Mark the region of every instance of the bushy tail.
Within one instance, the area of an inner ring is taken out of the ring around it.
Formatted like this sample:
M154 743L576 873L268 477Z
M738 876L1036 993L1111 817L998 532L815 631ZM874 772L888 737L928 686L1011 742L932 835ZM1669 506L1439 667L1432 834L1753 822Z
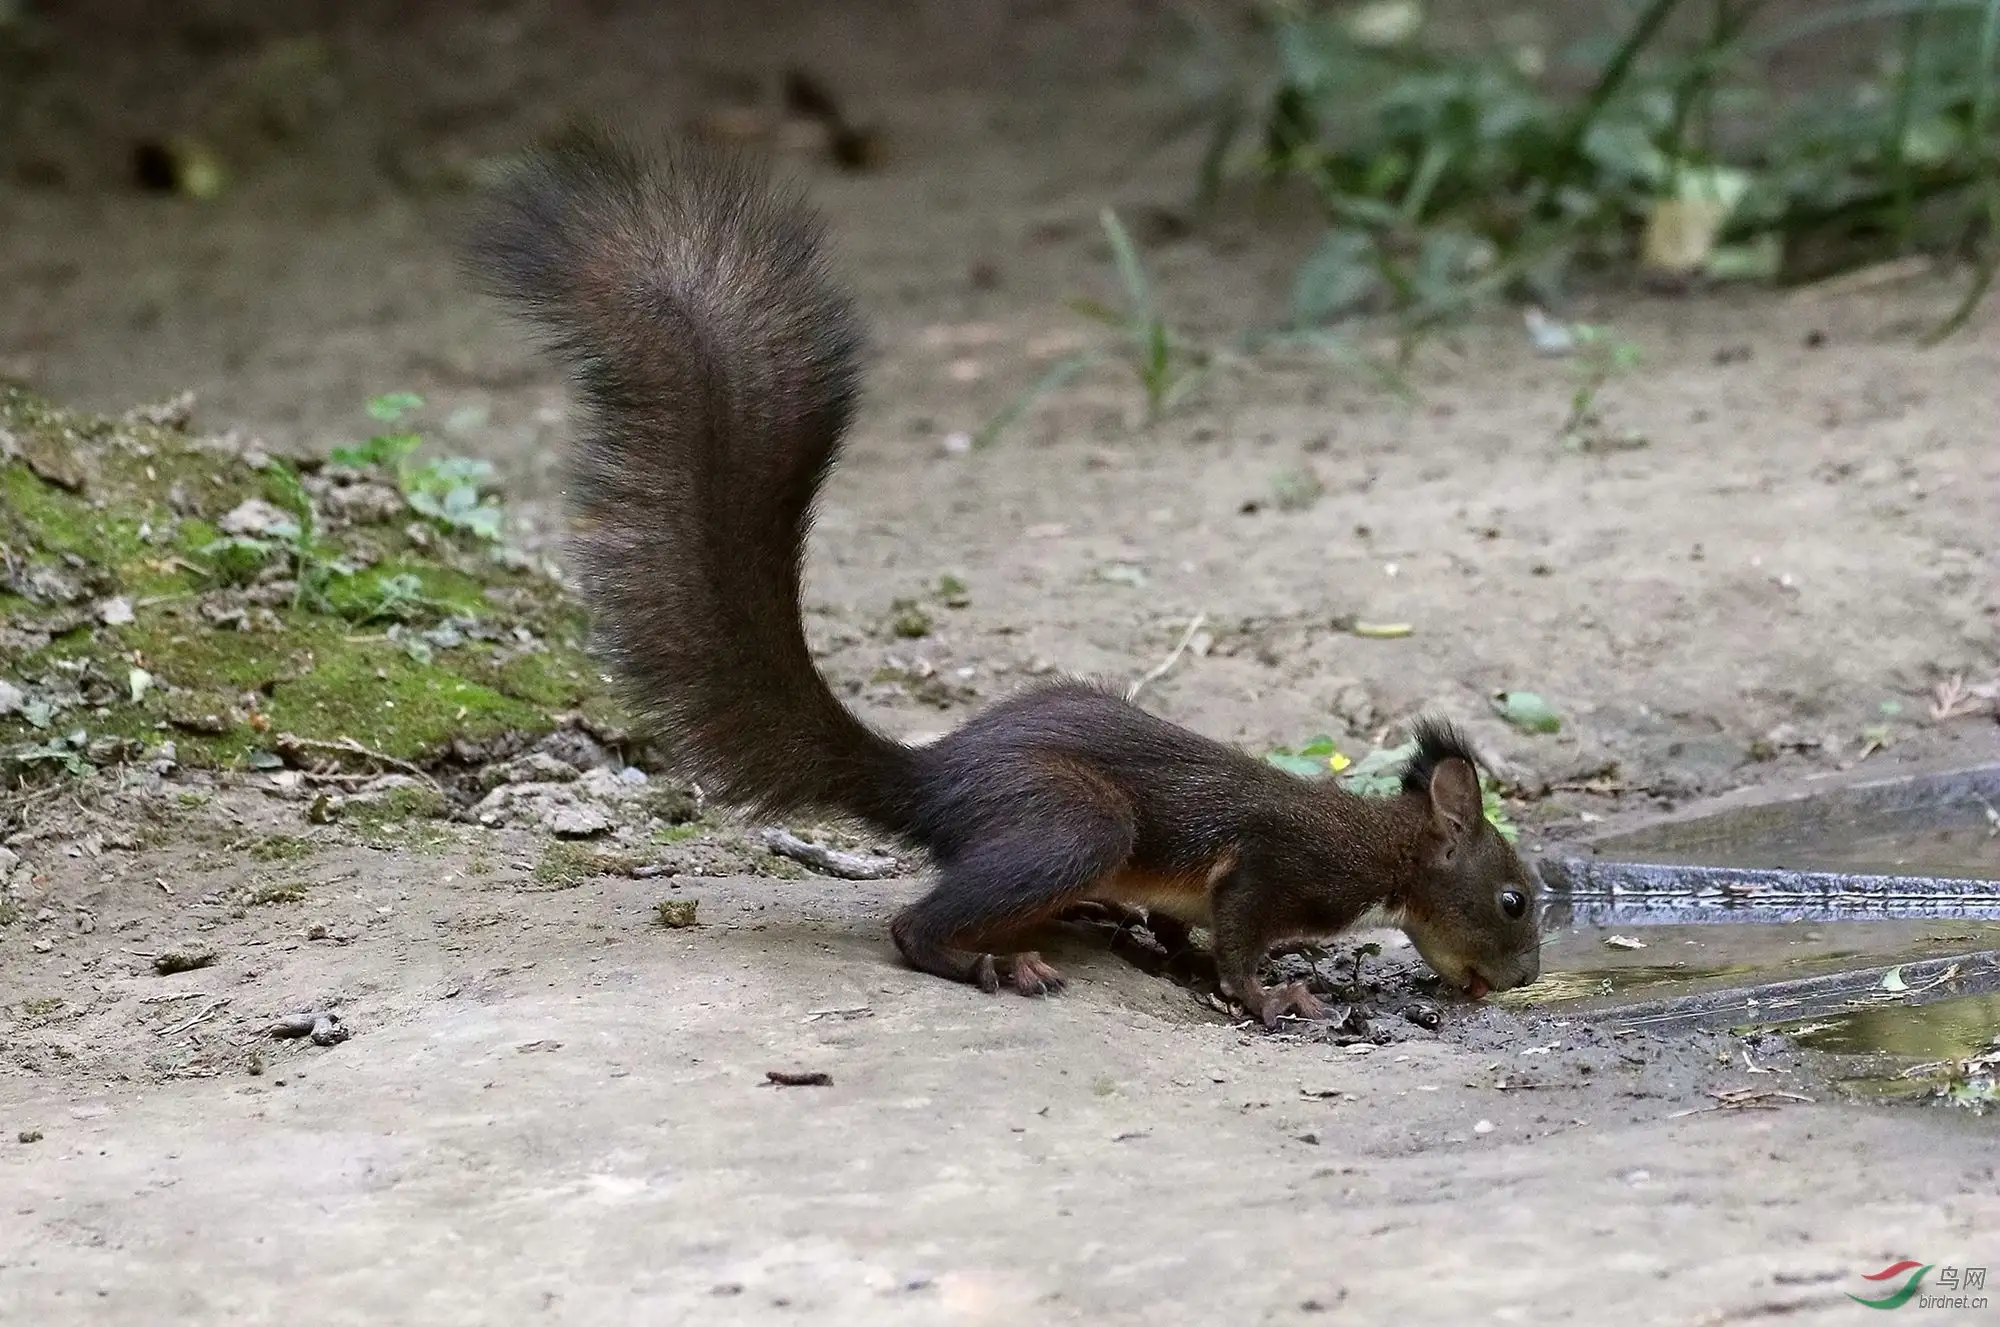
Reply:
M819 220L798 197L775 191L758 171L720 151L690 144L653 162L599 130L575 129L532 156L490 193L465 249L472 274L539 325L553 354L574 370L583 408L570 458L574 562L626 698L712 797L776 814L813 810L851 812L894 834L909 831L912 751L870 730L839 704L812 663L800 623L800 567L818 490L836 460L859 387L860 330L855 312L824 267Z

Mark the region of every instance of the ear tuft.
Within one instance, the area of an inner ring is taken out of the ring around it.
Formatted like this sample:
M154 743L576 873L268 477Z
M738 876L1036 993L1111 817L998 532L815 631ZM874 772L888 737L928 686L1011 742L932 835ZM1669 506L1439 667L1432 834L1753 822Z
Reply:
M1425 716L1412 723L1411 731L1417 750L1406 765L1401 778L1403 792L1427 795L1431 790L1434 775L1440 766L1452 761L1461 761L1476 770L1482 763L1467 738L1455 725L1441 718Z

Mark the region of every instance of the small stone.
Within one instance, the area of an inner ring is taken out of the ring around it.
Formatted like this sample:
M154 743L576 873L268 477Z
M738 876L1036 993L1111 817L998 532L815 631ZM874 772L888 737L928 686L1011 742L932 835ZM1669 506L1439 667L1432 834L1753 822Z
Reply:
M219 526L223 533L240 537L260 537L271 533L275 528L292 525L293 519L290 514L263 499L247 499L222 517Z
M945 435L941 444L943 453L948 456L961 456L969 454L973 447L973 439L970 433L960 431L956 431Z
M1496 1126L1491 1120L1481 1119L1474 1125L1474 1133L1478 1135L1486 1135L1495 1131Z
M567 802L550 808L545 817L546 826L550 833L560 838L585 838L604 833L610 829L611 821L602 811L593 806Z
M27 702L26 694L19 688L4 679L0 679L0 716L17 712L23 709Z
M31 949L37 953L50 953L53 948L53 942L47 939L37 939L31 942Z
M488 767L480 773L480 783L489 790L504 784L574 782L579 776L578 768L553 755L540 751L535 751L519 758Z
M695 926L699 899L670 899L659 902L656 906L656 920L660 926L670 929L683 929Z
M217 956L213 951L202 950L198 951L169 951L156 956L152 965L156 973L163 976L210 967L217 962Z
M294 1039L311 1035L320 1015L314 1012L303 1012L286 1016L269 1025L265 1031L265 1035L279 1039Z
M17 1134L17 1141L21 1144L32 1144L43 1140L44 1134L40 1129L24 1129Z
M386 524L400 517L405 512L405 499L399 491L385 484L368 482L330 488L324 498L328 511L340 518L356 524Z
M130 624L136 619L131 599L121 596L104 599L96 607L97 616L102 623L109 626L114 626Z

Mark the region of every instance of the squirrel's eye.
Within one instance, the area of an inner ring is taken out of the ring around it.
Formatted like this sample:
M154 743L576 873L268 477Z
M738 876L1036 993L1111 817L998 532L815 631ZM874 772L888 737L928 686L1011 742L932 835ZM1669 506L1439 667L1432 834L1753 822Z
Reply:
M1521 891L1509 889L1500 893L1499 902L1503 913L1510 919L1519 919L1524 916L1527 909L1527 898Z

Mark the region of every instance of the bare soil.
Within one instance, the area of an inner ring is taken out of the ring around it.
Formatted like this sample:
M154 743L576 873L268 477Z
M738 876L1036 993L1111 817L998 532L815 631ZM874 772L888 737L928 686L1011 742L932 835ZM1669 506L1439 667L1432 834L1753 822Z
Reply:
M1039 670L1138 677L1203 613L1213 639L1145 691L1159 712L1257 750L1330 731L1355 754L1422 707L1459 715L1503 764L1531 843L1745 784L1853 767L1993 758L2000 739L1990 708L1934 718L1934 688L2000 674L2000 322L1991 305L1941 347L1914 345L1958 293L1946 274L1869 287L1673 298L1600 290L1560 313L1610 324L1645 360L1602 392L1606 423L1647 445L1593 456L1557 444L1572 372L1497 314L1423 350L1409 403L1354 368L1268 354L1233 363L1157 428L1137 428L1137 388L1108 369L1046 400L989 450L947 449L1089 334L1061 300L1114 293L1095 215L1107 203L1136 219L1173 315L1216 338L1275 317L1311 217L1247 199L1181 228L1193 146L1135 158L1175 101L1153 65L1153 11L1109 5L347 6L326 20L335 67L299 138L274 146L241 127L244 90L279 23L260 7L47 6L62 56L0 189L0 368L62 401L113 408L194 388L203 424L299 451L353 438L374 392L419 390L453 446L505 468L530 542L553 532L563 386L449 265L456 179L577 107L664 129L731 103L740 84L804 61L885 130L887 162L850 174L802 143L780 149L824 206L877 341L870 398L813 549L810 627L828 673L867 717L904 736L937 731ZM306 823L308 800L261 777L40 796L18 852L25 916L0 931L0 1322L1002 1322L1849 1321L1863 1274L1896 1260L1989 1265L2000 1218L1990 1120L1844 1103L1814 1058L1733 1039L1619 1042L1579 1024L1445 1002L1438 1030L1382 1013L1383 1044L1252 1033L1085 927L1050 940L1075 985L1057 1000L990 999L901 969L885 921L918 881L842 882L776 866L724 824L665 850L628 827L625 848L668 858L683 875L537 879L548 845L531 830L421 821L375 833ZM132 140L200 131L235 163L227 189L208 202L136 193L126 182ZM1528 737L1491 716L1490 694L1534 689L1565 715L1559 735ZM969 588L920 640L885 631L895 599L929 597L947 573ZM262 1036L272 1019L337 1007L353 1038L330 1048ZM1392 937L1376 937L1397 998L1423 993ZM1309 504L1279 502L1280 476L1310 473L1324 492ZM214 965L159 977L157 955L212 950ZM696 927L660 927L658 902L698 898ZM1749 1088L1796 1094L1730 1110L1712 1094ZM830 1086L776 1087L769 1071L825 1071ZM1409 624L1402 639L1359 638L1354 622Z

